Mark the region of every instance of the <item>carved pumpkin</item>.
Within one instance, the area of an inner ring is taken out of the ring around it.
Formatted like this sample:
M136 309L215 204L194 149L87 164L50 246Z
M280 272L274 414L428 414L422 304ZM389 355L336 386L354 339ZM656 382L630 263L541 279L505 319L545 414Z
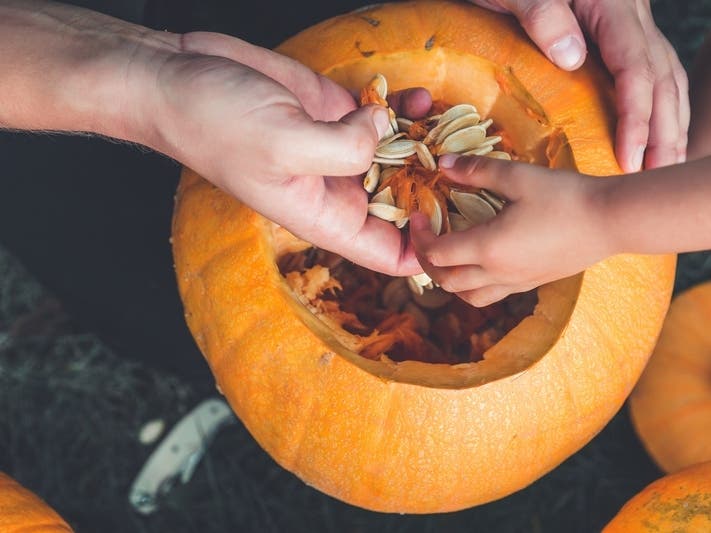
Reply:
M711 314L711 281L687 290L676 297L672 303L656 347L645 370L630 398L630 411L633 424L645 447L656 463L666 472L675 472L690 465L711 460L711 440L705 437L711 416L711 332L709 325Z
M285 232L186 168L177 193L173 229L173 246L179 288L190 328L229 403L258 442L278 463L321 491L352 504L379 511L413 513L453 511L497 499L527 486L585 445L620 408L642 370L657 338L671 293L676 257L627 255L609 258L580 275L538 288L536 308L485 353L482 361L453 364L362 357L352 349L354 335L330 326L306 308L287 285L277 266L278 259L297 245ZM595 176L620 173L613 151L614 114L609 77L593 59L575 74L558 70L532 45L513 19L463 3L421 1L378 5L320 23L284 43L279 50L357 92L377 73L384 74L394 90L415 86L426 86L438 101L474 104L506 133L517 158L553 167L573 167Z
M711 531L711 461L691 466L679 472L668 475L650 484L627 502L609 524L604 528L603 533L655 532L677 532L700 533Z
M72 533L72 530L61 517L50 508L37 496L3 473L0 473L0 530L4 533L20 533L25 532L48 533Z

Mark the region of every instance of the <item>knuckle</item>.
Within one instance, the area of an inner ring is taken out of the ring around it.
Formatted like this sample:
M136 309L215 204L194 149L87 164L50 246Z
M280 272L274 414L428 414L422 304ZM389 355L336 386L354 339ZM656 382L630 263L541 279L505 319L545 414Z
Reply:
M428 249L425 245L424 254L424 258L426 262L433 266L437 267L441 267L443 263L442 255L439 251Z
M441 288L447 292L454 293L461 292L462 288L458 285L452 275L443 275L438 281Z
M345 137L344 142L344 146L351 148L343 156L348 158L348 162L356 169L360 172L366 172L371 165L376 146L376 142L372 135L362 132L354 131Z

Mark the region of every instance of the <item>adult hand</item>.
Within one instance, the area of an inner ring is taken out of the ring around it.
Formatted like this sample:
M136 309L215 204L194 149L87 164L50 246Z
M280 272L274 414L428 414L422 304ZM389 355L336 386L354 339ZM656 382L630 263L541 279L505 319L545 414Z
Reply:
M617 97L618 126L616 136L616 153L621 167L627 172L635 172L643 166L650 168L681 162L686 158L687 132L689 122L688 83L686 74L673 48L654 23L649 0L526 0L471 0L476 4L496 11L510 13L516 16L531 38L546 56L561 68L572 71L582 65L586 56L585 33L597 44L604 62L614 78Z
M435 236L426 217L418 212L410 218L411 237L420 263L429 276L444 289L454 293L475 306L484 306L499 300L512 293L528 291L547 282L575 274L614 252L603 214L605 188L615 178L598 179L567 171L553 170L533 165L506 162L484 157L477 158L459 157L452 168L443 168L447 177L459 183L488 189L507 199L508 203L498 215L487 222L469 229ZM450 155L440 158L440 168L452 160Z
M387 111L378 105L358 108L350 92L287 57L228 36L210 33L193 33L182 36L180 53L169 56L162 67L150 94L159 94L161 99L150 107L159 110L160 149L184 163L266 216L306 240L375 270L401 275L421 271L414 255L407 247L402 234L390 224L367 215L367 194L362 187L362 174L370 165L378 140L388 126ZM427 93L421 90L403 95L398 102L412 114L422 114L428 110L431 102Z

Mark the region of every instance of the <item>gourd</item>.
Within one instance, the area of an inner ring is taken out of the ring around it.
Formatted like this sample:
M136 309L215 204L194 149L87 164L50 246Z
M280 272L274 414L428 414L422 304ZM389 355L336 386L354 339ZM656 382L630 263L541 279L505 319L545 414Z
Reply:
M22 533L26 532L41 533L72 533L72 530L66 522L41 499L5 474L0 473L0 530L4 533Z
M669 304L676 257L624 255L608 258L578 275L538 288L536 306L478 359L447 365L402 357L363 357L355 348L361 339L311 310L287 283L279 267L284 257L302 246L289 234L186 168L177 191L172 238L177 278L187 323L227 400L255 439L278 463L317 489L354 505L383 512L422 513L453 511L501 498L532 483L589 442L621 407L650 355ZM555 168L571 168L597 176L620 174L613 150L615 117L610 78L593 57L577 72L560 71L540 53L511 18L464 3L422 0L374 6L319 23L283 43L278 49L357 93L378 73L384 75L393 91L419 85L429 89L435 100L451 104L470 103L503 130L514 158Z
M673 474L667 475L653 482L628 501L603 530L603 533L654 532L677 532L700 533L711 531L711 461L693 465Z
M711 314L711 281L691 288L678 295L672 303L656 347L644 372L630 397L630 410L632 422L636 431L653 460L666 472L675 472L690 465L711 460L711 441L706 435L711 417L711 329L708 324Z

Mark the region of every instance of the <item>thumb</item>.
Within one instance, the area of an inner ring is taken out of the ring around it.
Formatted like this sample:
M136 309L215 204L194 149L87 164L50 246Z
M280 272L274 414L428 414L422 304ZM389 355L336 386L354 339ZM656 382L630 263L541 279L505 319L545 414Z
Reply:
M350 176L365 172L371 164L378 141L387 130L389 123L388 111L380 106L371 105L354 110L336 122L312 121L308 116L300 115L293 127L283 128L274 135L273 142L280 147L280 158L288 168L288 173L295 175L313 175Z
M546 56L559 67L566 70L575 70L583 64L587 52L584 37L575 15L571 9L568 1L564 0L516 0L508 3L510 11L514 14L529 36Z

